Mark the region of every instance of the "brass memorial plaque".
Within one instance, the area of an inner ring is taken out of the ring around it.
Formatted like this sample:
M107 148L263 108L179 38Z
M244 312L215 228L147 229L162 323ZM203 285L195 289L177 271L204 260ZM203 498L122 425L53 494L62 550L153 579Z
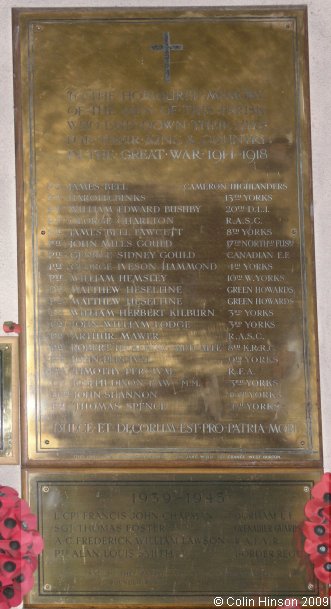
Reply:
M308 82L305 8L231 9L126 10L90 9L14 10L20 235L20 247L26 263L21 278L22 316L26 315L26 461L86 462L216 464L319 463L319 412L311 203Z
M45 541L45 550L40 560L36 585L28 600L32 607L59 606L76 606L85 607L103 605L108 607L129 606L213 607L213 597L222 596L224 601L238 597L249 599L278 599L289 597L308 596L312 599L320 593L318 581L314 581L313 568L302 552L302 535L300 528L304 515L303 509L314 480L318 477L313 473L296 474L285 472L263 475L224 473L202 474L110 473L92 473L29 472L27 485L32 508L39 513L39 526ZM256 606L281 606L274 600L269 605L257 602ZM253 601L245 604L242 600L241 606L253 606Z
M17 464L19 460L18 417L19 419L19 387L18 364L18 343L17 338L11 337L0 337L0 465L7 464Z

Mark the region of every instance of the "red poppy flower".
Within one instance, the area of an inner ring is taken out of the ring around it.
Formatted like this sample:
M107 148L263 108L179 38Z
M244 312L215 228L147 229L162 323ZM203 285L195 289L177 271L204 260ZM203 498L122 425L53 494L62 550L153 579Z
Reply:
M19 584L20 588L22 596L23 596L29 592L32 588L34 584L34 580L33 573L29 571L25 571L27 572L22 573L17 577L15 578L14 582L15 586Z
M326 504L331 504L331 473L325 473L322 477L320 482L315 485L312 490L312 495L313 497L322 501Z
M330 509L331 505L326 505L322 500L318 499L312 499L306 503L305 508L305 515L310 521L315 522L322 522L326 520L330 520L330 513L331 513Z
M4 332L8 333L12 333L13 332L19 334L21 333L21 325L11 321L5 321L3 324L3 328Z
M12 496L8 496L10 497L0 497L0 518L2 519L5 515L8 512L13 509L15 509L17 503L17 499Z
M43 550L43 541L36 528L38 519L30 511L29 505L18 497L17 492L9 487L0 486L0 609L8 609L20 604L23 596L33 587L34 582L33 573L38 564L37 555Z
M314 572L317 578L324 583L331 584L331 534L330 530L331 516L331 473L325 473L317 484L313 487L312 492L313 498L306 504L305 513L310 520L304 523L303 530L306 539L304 547L314 565Z
M316 543L324 543L328 544L330 535L328 523L322 523L310 522L306 521L303 526L303 532L306 538Z
M15 583L7 586L2 586L0 589L0 609L8 609L12 607L16 607L22 602L23 596L20 585Z
M14 557L0 554L0 578L9 576L13 579L21 574L22 571L24 571L25 565L23 562L21 557Z
M14 496L19 500L18 492L14 489L10 487L6 486L1 486L0 484L0 497L9 496Z
M307 538L304 545L305 552L310 555L310 560L314 563L324 557L327 562L331 560L331 551L330 544L321 542L322 541L315 542Z
M35 529L37 525L37 517L30 512L30 508L27 502L20 498L14 509L17 513L22 523L28 525L24 527L27 530Z
M10 574L1 574L0 577L0 589L3 587L5 587L13 584L12 578Z
M38 555L41 551L43 549L39 550L39 541L34 539L40 537L39 533L35 533L32 531L25 531L18 527L13 528L13 535L9 538L0 540L0 553L2 549L5 552L9 555L15 557L20 557L24 554L30 551Z
M19 501L18 493L13 489L9 488L11 487L0 486L0 518L10 509L16 506Z
M0 540L0 554L6 552L8 555L16 557L28 554L38 555L42 552L44 545L41 535L36 531L25 531L18 527L16 527L13 532L12 536L9 538Z
M30 513L28 505L25 501L20 501L19 504L14 507L7 512L0 521L0 533L3 539L7 539L11 538L15 535L20 528L27 531L35 530L37 525L37 520L36 516Z
M314 573L319 580L327 584L331 584L331 561L327 560L323 557L322 556L315 564Z
M15 515L12 510L9 510L4 517L0 520L0 534L3 539L7 539L21 535L20 534L20 523L19 519L15 517Z

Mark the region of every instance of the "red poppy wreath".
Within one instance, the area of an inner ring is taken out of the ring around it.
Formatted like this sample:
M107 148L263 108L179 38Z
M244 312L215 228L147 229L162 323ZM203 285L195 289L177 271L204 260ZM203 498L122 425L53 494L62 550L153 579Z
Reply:
M308 501L305 507L305 513L308 520L304 523L303 532L306 538L304 549L310 555L310 559L314 566L314 571L317 579L331 586L331 529L330 525L331 517L331 473L325 473L320 481L312 488L312 499Z
M36 529L38 519L30 511L28 504L23 500L19 498L18 493L10 487L0 486L0 609L5 609L18 606L22 601L23 597L33 586L34 582L33 573L37 566L37 557L43 549L43 542L42 538Z

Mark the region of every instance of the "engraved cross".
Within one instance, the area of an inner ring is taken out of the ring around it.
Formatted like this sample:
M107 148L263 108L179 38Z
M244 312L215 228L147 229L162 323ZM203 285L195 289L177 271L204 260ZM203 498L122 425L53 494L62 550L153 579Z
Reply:
M150 46L153 51L164 51L164 80L169 83L171 79L170 73L171 59L171 51L182 51L184 47L182 44L170 44L170 32L163 32L163 44L154 45Z

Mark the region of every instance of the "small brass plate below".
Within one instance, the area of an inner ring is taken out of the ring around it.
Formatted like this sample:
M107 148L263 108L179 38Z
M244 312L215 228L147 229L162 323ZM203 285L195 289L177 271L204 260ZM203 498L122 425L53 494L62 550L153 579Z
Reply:
M28 498L34 511L39 514L39 527L45 541L45 549L40 561L36 585L28 600L33 607L58 606L85 606L126 607L188 606L211 607L214 596L288 597L319 594L318 583L314 582L311 564L303 558L300 528L303 518L303 510L316 476L313 472L256 474L225 472L184 474L140 472L118 473L97 470L94 474L79 471L70 473L30 471L27 475Z
M18 428L19 406L19 388L18 365L18 339L15 337L0 337L0 464L13 464L19 462L19 449Z

